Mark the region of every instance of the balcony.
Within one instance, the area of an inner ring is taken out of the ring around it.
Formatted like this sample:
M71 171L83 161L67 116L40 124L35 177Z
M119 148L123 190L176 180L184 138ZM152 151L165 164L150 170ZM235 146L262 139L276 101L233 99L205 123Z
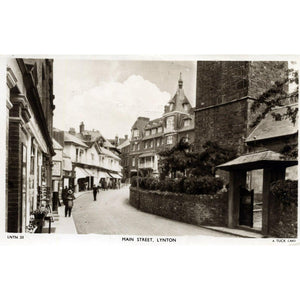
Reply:
M148 161L150 162L139 163L139 168L141 169L146 168L150 168L154 169L154 162L152 162Z

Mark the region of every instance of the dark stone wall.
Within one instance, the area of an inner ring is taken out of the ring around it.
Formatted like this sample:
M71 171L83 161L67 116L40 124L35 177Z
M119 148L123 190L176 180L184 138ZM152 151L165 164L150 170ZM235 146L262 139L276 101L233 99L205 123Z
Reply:
M217 141L220 145L229 146L233 146L238 150L238 154L242 154L246 150L244 144L244 140L250 133L253 128L250 126L256 118L257 112L254 116L250 109L253 101L246 97L257 97L270 88L277 81L283 80L287 76L288 62L270 61L251 62L213 61L199 61L197 64L197 89L196 100L195 123L195 148L200 151L202 146L206 141Z
M243 61L197 61L197 76L196 99L196 108L202 108L218 104L224 103L247 96L248 92L248 84L249 62Z
M171 193L167 192L138 190L131 187L130 190L130 204L141 211L157 215L182 222L197 225L227 226L228 208L227 193L212 195L192 195Z
M270 206L269 223L269 235L274 237L283 238L297 238L297 226L298 228L297 218L298 210L294 202L289 205L284 205L277 200L273 199L273 200Z
M287 79L288 61L251 61L249 68L249 82L248 95L254 98L258 97L264 92L269 89L274 85L276 81L283 81L286 77ZM287 89L287 84L286 87Z
M197 111L195 117L195 145L196 149L201 151L202 145L207 141L213 141L218 142L220 146L228 147L232 147L238 150L238 153L243 153L245 149L244 141L247 135L247 122L248 102L246 98L235 102L228 103L210 108Z

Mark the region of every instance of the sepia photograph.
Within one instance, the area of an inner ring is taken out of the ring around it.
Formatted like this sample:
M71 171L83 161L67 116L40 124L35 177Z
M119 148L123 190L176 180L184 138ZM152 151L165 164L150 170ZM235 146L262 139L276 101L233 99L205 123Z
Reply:
M299 60L281 59L266 60L220 59L200 60L152 59L102 59L98 57L11 57L6 59L6 167L5 232L29 235L93 234L122 236L122 241L142 241L173 242L180 236L235 238L273 238L297 239L298 191L298 78Z
M299 252L298 163L298 114L300 51L299 34L299 10L297 1L198 1L194 0L180 1L119 1L59 1L1 1L0 100L0 267L1 298L13 300L42 298L46 300L60 299L149 300L169 299L250 300L261 298L276 300L297 298L300 266Z

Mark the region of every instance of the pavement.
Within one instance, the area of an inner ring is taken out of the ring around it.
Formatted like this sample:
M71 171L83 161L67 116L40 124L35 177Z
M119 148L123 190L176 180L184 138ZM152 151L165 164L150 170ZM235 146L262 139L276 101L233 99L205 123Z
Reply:
M230 234L172 220L140 211L133 207L129 203L129 186L114 190L100 191L97 196L97 201L93 201L93 196L91 191L83 194L74 201L73 216L78 234L86 234L90 233L114 235L127 235L182 236L198 235L202 236L219 237L233 237Z

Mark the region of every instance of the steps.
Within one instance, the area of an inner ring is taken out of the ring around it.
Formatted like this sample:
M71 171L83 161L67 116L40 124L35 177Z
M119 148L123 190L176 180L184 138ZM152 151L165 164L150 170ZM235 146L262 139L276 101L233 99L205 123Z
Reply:
M234 229L225 227L211 226L202 226L202 227L216 231L229 234L230 235L243 238L264 238L264 237L261 233L257 232L250 231L241 229Z

